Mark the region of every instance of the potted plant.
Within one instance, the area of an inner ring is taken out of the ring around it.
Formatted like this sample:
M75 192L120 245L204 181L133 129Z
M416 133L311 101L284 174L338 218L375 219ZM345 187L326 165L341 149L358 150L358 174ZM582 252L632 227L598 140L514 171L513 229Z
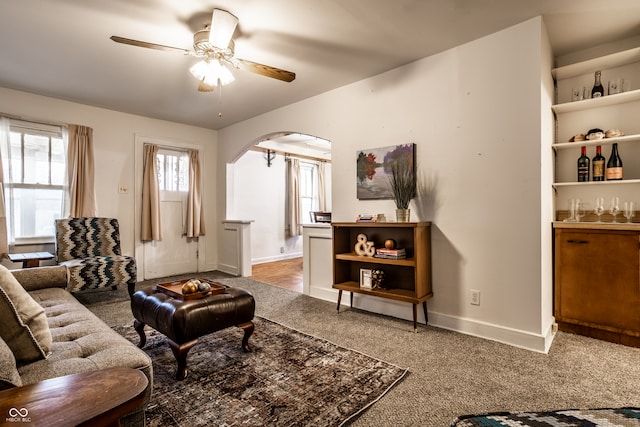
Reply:
M394 201L396 205L396 218L398 222L409 222L410 218L409 202L416 196L416 177L414 169L408 162L396 160L390 164L389 184L391 188Z

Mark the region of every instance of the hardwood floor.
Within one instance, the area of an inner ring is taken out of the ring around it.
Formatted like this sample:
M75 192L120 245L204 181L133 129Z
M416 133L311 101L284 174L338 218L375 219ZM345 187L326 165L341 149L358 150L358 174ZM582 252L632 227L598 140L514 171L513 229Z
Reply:
M299 257L285 260L252 265L252 274L251 279L299 292L303 292L303 258Z

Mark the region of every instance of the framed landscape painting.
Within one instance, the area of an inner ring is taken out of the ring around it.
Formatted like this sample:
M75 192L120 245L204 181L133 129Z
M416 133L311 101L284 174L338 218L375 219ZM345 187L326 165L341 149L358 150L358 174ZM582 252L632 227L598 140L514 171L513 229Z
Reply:
M357 197L359 200L392 199L393 197L389 184L390 164L397 161L404 163L410 168L414 169L415 144L412 143L372 149L362 150L357 153Z

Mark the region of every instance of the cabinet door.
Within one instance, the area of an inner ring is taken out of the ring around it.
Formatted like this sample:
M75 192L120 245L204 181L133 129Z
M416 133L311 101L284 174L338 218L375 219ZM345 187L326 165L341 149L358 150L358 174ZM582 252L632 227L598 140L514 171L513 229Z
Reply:
M556 239L556 302L556 316L558 320L593 326L602 326L606 329L640 331L640 281L639 234L634 232L583 231L557 230Z

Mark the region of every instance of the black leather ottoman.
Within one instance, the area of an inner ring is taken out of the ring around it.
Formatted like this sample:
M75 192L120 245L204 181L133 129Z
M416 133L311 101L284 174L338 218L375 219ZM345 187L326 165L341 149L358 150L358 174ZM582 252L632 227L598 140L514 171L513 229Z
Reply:
M233 326L243 328L242 350L251 351L248 341L254 329L253 319L255 310L255 300L250 292L237 288L227 287L225 292L196 299L184 300L170 296L157 290L154 285L135 292L131 299L131 308L135 318L134 327L141 338L138 347L143 348L146 343L146 336L143 328L148 325L166 336L178 364L176 379L181 380L187 376L187 365L186 361L188 352L197 342L199 337Z

